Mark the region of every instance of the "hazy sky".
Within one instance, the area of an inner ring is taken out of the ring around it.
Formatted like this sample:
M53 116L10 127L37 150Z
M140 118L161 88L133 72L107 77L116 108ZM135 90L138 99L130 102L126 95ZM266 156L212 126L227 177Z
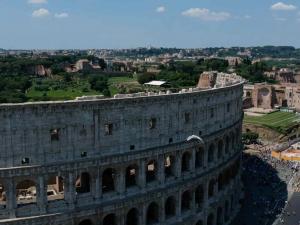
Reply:
M0 48L20 48L24 49L37 48L47 49L68 48L126 48L141 47L150 45L158 47L199 47L277 45L292 45L300 48L300 0L279 1L267 0L0 0Z

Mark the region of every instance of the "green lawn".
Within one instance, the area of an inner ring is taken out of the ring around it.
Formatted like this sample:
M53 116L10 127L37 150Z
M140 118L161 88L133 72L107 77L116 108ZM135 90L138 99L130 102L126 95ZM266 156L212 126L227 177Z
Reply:
M244 119L244 123L260 125L262 125L278 131L283 134L287 129L293 125L298 122L299 124L300 120L300 117L294 113L284 112L275 112L262 116L257 116L259 117L245 115Z
M110 89L111 96L116 95L114 94L120 93L122 88L120 87L122 86L124 90L140 88L143 87L138 83L136 78L128 77L112 77L108 79L109 91Z
M81 80L79 81L70 83L69 85L65 85L63 88L53 88L50 86L49 90L45 91L36 90L36 84L35 84L27 91L26 95L30 100L31 101L37 101L54 100L52 101L61 100L74 100L76 97L94 95L101 95L102 93L96 91L91 89L89 83L85 80Z

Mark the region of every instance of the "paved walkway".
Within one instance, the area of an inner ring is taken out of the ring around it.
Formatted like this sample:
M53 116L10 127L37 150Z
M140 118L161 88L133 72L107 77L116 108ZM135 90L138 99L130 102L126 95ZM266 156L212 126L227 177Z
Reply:
M291 197L288 203L276 225L299 225L300 223L300 194L299 192L295 192Z

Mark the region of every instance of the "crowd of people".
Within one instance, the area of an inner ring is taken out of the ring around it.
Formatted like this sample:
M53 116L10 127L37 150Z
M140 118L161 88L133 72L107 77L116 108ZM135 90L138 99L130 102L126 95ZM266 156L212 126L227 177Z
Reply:
M237 219L239 225L269 225L273 224L283 211L286 205L288 198L288 194L296 188L300 189L300 179L296 179L299 167L298 163L279 160L271 156L271 150L275 147L271 145L256 144L245 147L247 148L243 154L243 171L242 175L244 188L244 198L240 214Z

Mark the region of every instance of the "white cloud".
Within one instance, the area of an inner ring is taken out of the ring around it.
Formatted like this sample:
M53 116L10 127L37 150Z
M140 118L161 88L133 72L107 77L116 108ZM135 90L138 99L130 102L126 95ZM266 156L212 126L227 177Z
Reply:
M245 15L244 18L247 19L251 19L253 17L249 15Z
M47 0L28 0L28 3L31 4L43 4L47 3Z
M63 19L64 18L68 18L69 16L69 14L64 12L62 13L57 13L53 16L56 18Z
M286 4L282 2L279 2L271 6L271 10L280 11L289 11L296 10L297 8L297 7L291 4Z
M32 16L35 17L45 17L50 15L50 13L47 9L43 8L40 8L40 9L33 11Z
M182 13L183 16L191 17L206 21L224 21L230 18L231 16L231 14L227 12L215 12L208 10L210 9L202 8L191 8L183 12Z
M161 6L157 8L156 11L156 12L161 13L165 12L166 10L167 9L163 6Z

